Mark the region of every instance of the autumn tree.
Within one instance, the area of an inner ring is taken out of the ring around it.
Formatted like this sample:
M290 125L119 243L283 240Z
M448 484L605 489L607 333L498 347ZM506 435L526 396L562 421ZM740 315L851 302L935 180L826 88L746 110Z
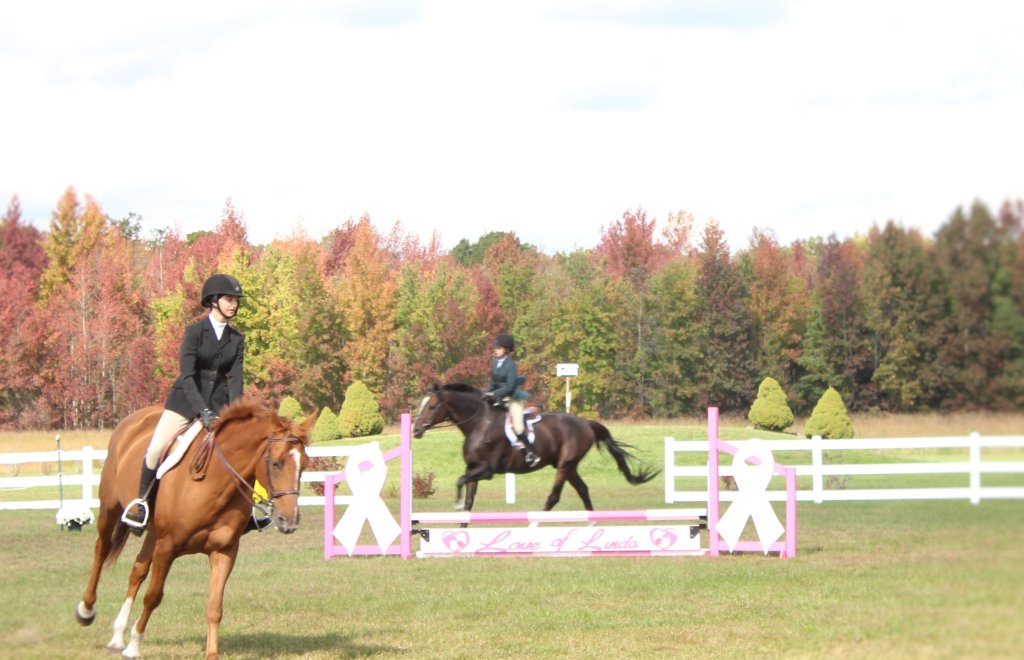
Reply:
M698 318L698 340L701 356L698 366L698 379L703 389L699 399L701 407L717 406L725 410L746 409L752 400L757 383L756 379L754 345L754 320L748 306L749 295L745 288L742 275L732 260L722 231L715 221L710 221L705 228L698 257L699 269L697 293L700 304Z
M157 396L152 379L153 351L146 329L146 300L138 287L139 273L133 269L132 244L117 231L100 231L101 240L88 251L80 253L68 281L58 286L38 310L45 323L45 361L40 366L40 379L46 383L41 398L65 428L101 428L113 425L130 412L154 401Z
M698 271L696 263L689 257L677 256L664 266L651 280L647 315L658 321L652 325L650 338L649 379L651 386L646 389L651 414L657 417L673 417L692 414L697 410L700 391L698 376L701 351L698 329L701 306L697 290Z
M555 409L564 408L564 397L561 383L555 383L554 366L559 363L578 363L580 368L579 377L573 379L573 410L608 417L626 408L616 396L616 388L621 386L615 369L617 347L614 333L617 296L615 284L586 251L578 251L568 255L559 255L541 260L532 293L520 316L517 344L517 365L528 374L527 388L537 400Z
M432 382L476 382L487 375L488 360L487 343L488 331L479 318L479 295L470 272L458 266L453 259L438 259L431 267L420 270L410 264L403 268L396 301L393 363L396 380L407 385L399 391L390 393L394 400L387 402L393 407L413 401L424 392Z
M368 216L364 215L355 226L351 248L348 252L344 269L337 284L336 293L340 311L345 319L347 342L343 350L344 360L349 370L346 381L362 380L371 391L384 391L386 387L390 344L395 326L394 315L400 264L394 247L386 243L372 225Z
M43 246L48 258L46 269L41 277L40 296L43 300L47 299L56 288L69 281L72 271L80 258L91 251L97 245L107 224L107 220L96 202L87 194L84 209L80 204L75 190L69 187L62 196L52 214L49 229Z
M20 414L38 395L38 387L33 385L37 361L32 359L33 343L28 325L39 287L39 281L46 265L46 255L42 247L42 236L36 228L22 222L19 199L14 196L0 222L0 292L0 327L4 328L0 336L0 373L4 374L4 386L0 390L0 428L12 426Z
M801 346L808 309L807 288L805 281L796 271L791 253L779 245L776 237L771 232L755 231L745 258L749 260L749 273L750 309L753 314L756 331L756 370L760 377L772 377L778 379L783 388L789 388L798 376L797 360L801 353Z
M798 359L802 374L795 387L799 394L798 401L803 405L817 401L821 392L831 386L840 391L852 393L851 397L855 408L865 408L875 403L874 387L871 383L872 359L860 290L860 277L863 266L863 254L852 241L841 242L832 234L821 246L817 261L814 287L811 294L807 328L801 355Z
M936 340L944 336L940 326L948 316L945 304L946 299L931 262L928 246L917 230L906 230L889 220L881 231L876 226L870 233L862 282L866 327L871 332L873 363L873 381L877 386L880 405L887 410L908 411L925 409L936 401L943 384L936 362L939 344Z
M975 203L968 212L958 208L936 234L934 262L945 283L949 304L947 336L938 338L939 360L947 377L948 387L943 404L951 410L967 406L991 406L1003 398L999 385L1003 383L1004 365L1013 361L1014 327L1019 327L1020 309L1013 301L1015 293L1012 274L1016 257L1016 238L1020 233L1019 225L1005 214L1000 225L983 204Z

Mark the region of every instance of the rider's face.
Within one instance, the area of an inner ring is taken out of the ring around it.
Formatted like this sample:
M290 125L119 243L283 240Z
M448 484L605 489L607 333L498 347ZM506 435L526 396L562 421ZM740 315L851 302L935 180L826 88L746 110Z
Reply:
M493 353L495 357L500 359L505 356L508 352L506 348L501 346L495 346Z
M218 298L215 304L212 311L220 316L222 321L226 321L232 319L237 313L240 300L239 296L229 295L223 295Z

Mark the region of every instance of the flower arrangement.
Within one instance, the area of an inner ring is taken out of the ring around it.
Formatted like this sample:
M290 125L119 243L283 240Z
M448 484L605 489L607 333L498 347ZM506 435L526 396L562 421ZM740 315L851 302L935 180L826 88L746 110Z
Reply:
M93 522L94 518L90 508L86 506L83 502L76 502L61 506L56 515L56 521L58 525L71 531L81 531L82 526Z

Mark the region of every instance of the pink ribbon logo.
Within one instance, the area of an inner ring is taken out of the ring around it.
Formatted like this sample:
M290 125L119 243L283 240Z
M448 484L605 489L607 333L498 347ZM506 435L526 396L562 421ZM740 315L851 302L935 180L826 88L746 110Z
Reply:
M457 532L446 532L442 538L445 545L452 553L459 553L468 545L469 539L468 533L463 531L459 531Z
M672 529L661 528L655 527L650 530L649 535L650 539L655 546L661 550L667 550L673 547L678 539L677 535Z

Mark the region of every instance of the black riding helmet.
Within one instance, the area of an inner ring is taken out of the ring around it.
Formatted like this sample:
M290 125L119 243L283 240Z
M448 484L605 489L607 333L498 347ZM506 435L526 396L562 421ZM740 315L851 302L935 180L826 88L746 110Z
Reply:
M203 307L212 307L217 299L223 295L232 295L241 298L245 295L241 286L237 279L230 275L224 274L215 274L207 279L202 288L201 299Z
M514 351L514 338L509 334L498 334L494 341L494 346L505 348L510 351Z

